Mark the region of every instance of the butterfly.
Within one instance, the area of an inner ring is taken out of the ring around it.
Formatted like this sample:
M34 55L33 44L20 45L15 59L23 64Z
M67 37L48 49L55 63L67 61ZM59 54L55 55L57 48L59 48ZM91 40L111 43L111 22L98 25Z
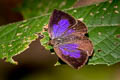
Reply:
M52 14L51 13L50 20L48 26L48 32L51 39L50 42L51 45L53 45L54 50L56 54L61 60L69 65L74 68L77 69L81 68L88 60L89 56L91 56L93 52L93 46L92 42L88 39L89 38L84 35L87 34L87 28L85 24L79 20L77 20L70 15L62 11L58 10L55 9Z

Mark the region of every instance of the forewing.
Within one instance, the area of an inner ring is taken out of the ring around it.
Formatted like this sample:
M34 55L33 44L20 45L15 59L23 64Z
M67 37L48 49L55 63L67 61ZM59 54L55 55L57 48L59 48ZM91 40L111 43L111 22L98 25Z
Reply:
M69 26L68 30L65 31L63 35L63 36L67 36L73 33L74 33L78 34L83 35L87 33L87 28L85 24L79 20L77 20L75 25L71 26Z
M76 21L73 17L68 14L61 11L55 9L52 14L50 18L49 24L48 25L48 29L50 36L52 39L56 38L60 36L65 32L66 32L66 29L67 31L69 27L75 25L76 23ZM72 30L71 31L72 33Z
M79 49L79 45L78 44L74 44L70 43L72 44L67 44L59 45L59 46L54 48L55 51L58 56L66 63L76 69L78 69L86 63L88 59L88 56L86 52L81 49Z
M74 32L78 32L82 34L86 34L88 30L87 29L86 25L82 22L79 20L77 20L77 24L75 25L70 27L70 30L72 28L74 30L76 31Z

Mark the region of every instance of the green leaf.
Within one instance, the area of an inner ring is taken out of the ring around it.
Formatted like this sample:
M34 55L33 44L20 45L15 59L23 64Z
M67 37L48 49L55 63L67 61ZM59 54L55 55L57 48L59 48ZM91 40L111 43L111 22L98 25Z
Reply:
M44 15L44 14L52 12L54 9L63 9L61 10L69 8L73 6L77 0L69 0L71 1L67 0L56 0L58 1L54 0L49 0L51 1L45 0L24 0L23 3L22 8L21 6L20 10L24 16L24 18L29 18L37 16Z
M38 17L37 19L35 18L28 20L27 20L20 22L7 25L1 26L0 29L0 35L1 33L0 38L0 58L2 58L6 57L8 62L9 60L11 63L11 57L22 52L23 51L30 46L27 46L34 40L37 38L37 33L41 32L43 27L45 24L46 21L48 20L48 16L43 16L45 17ZM41 23L45 23L44 24L41 24Z
M87 25L88 29L89 38L90 38L94 45L94 52L93 57L89 60L89 64L107 64L109 65L114 64L118 62L120 62L120 36L119 38L120 32L120 1L118 0L113 0L113 2L105 2L101 3L98 5L92 5L84 7L79 8L67 9L65 11L73 16L77 19L83 19L83 22ZM51 49L52 47L46 44L49 42L49 38L48 34L49 33L44 31L44 28L48 22L49 18L49 14L47 14L47 15L35 17L24 21L12 24L6 25L0 27L0 49L0 58L2 58L6 57L8 61L11 61L11 57L25 50L31 42L37 38L36 34L39 33L43 34L44 36L45 37L41 40L41 44L47 48L47 49Z

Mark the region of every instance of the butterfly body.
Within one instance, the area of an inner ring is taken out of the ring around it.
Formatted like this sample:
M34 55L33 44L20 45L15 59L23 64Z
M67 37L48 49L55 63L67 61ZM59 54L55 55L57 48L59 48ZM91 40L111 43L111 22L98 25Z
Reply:
M51 44L55 46L54 47L61 44L65 44L75 41L82 39L81 38L77 36L69 35L70 36L61 37L63 36L53 39L52 41L51 39Z
M63 60L66 63L72 67L78 69L86 63L88 59L88 57L92 55L93 50L93 46L91 42L85 35L87 33L87 29L85 25L85 24L78 20L76 20L71 16L68 14L58 10L54 10L50 18L50 23L49 21L48 29L51 40L50 42L53 46L55 51L59 58Z

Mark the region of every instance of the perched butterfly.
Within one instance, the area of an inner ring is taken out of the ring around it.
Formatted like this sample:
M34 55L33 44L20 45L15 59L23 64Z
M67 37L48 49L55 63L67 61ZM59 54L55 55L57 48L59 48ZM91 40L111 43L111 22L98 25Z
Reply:
M52 44L56 53L59 58L72 67L76 69L78 69L84 65L87 61L89 56L91 56L93 52L93 47L92 43L85 35L87 32L87 26L86 28L85 24L78 20L76 20L70 15L66 13L59 10L57 10L55 9L52 14L50 18L50 20L48 26L48 31L51 39L50 44Z

